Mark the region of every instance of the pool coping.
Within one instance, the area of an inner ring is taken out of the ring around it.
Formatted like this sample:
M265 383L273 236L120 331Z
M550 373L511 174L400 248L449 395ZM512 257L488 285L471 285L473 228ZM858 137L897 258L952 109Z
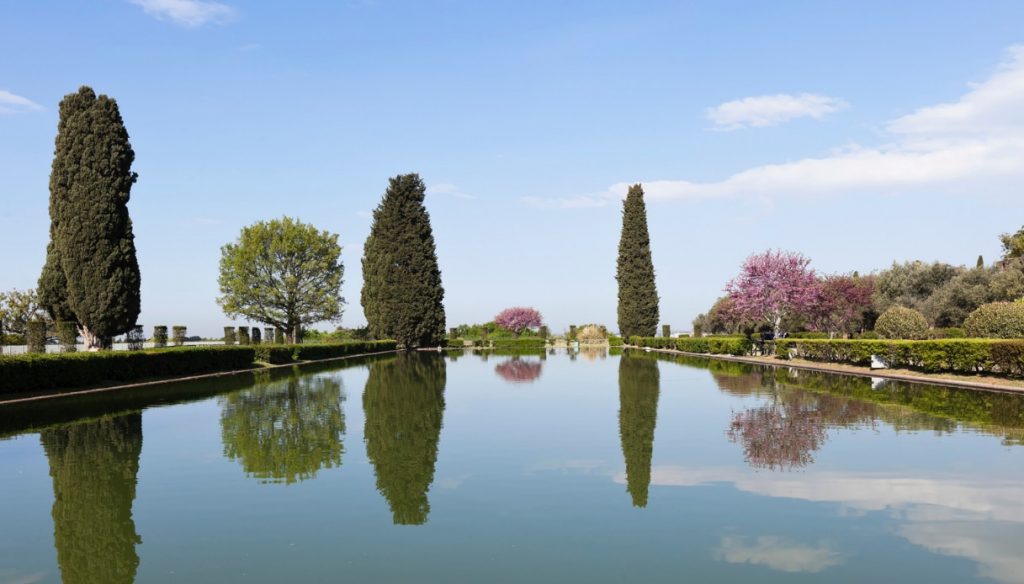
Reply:
M677 350L625 345L624 348L649 352L672 354L773 367L788 368L860 377L888 379L898 381L953 387L981 391L1015 394L1024 394L1024 388L981 382L934 377L925 374L919 375L886 372L882 370L858 370L834 368L826 365L812 365L801 363L783 362L775 363L753 357L686 352Z
M321 359L299 361L282 364L268 364L264 366L175 377L163 378L117 385L64 390L49 390L45 393L35 395L6 399L0 395L0 407L15 404L110 392L127 390L164 384L215 378L270 370L316 363L321 363L396 353L403 350L395 349L391 350L340 356Z

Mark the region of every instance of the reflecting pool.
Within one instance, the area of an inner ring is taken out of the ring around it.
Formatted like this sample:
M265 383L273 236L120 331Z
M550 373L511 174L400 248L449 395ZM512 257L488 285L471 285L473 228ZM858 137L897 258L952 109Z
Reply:
M0 584L171 582L829 582L1024 583L1024 401L1022 397L646 353L612 354L590 350L579 353L416 353L274 370L30 406L0 407Z

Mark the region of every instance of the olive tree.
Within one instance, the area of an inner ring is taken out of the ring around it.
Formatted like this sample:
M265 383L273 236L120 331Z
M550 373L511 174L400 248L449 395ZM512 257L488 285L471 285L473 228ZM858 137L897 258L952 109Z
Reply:
M344 268L340 259L341 247L338 243L338 236L287 216L280 219L259 222L244 228L237 240L222 247L219 282L221 294L217 301L229 318L241 317L285 330L294 343L297 327L323 321L341 321L343 299L340 292Z

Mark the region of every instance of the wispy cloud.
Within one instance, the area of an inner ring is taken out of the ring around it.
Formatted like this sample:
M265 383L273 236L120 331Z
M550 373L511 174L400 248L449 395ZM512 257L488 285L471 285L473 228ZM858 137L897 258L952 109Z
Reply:
M706 117L715 123L716 129L725 130L733 130L748 127L762 127L775 126L795 119L807 117L815 119L820 119L847 106L846 102L841 99L817 94L803 93L798 95L785 94L754 96L726 102L707 110Z
M466 199L475 199L475 196L462 192L456 185L449 183L440 183L427 186L427 195L445 195L457 198Z
M755 197L769 199L788 196L813 196L855 194L897 194L925 190L938 194L999 195L1016 194L1024 177L1024 76L1024 45L1008 49L1004 62L985 81L972 84L958 100L922 108L884 124L885 142L872 146L850 144L836 148L825 156L751 167L718 181L658 180L642 181L648 200L681 200L735 197ZM599 194L526 202L550 207L571 208L609 205L623 198L630 183L621 181Z
M42 106L28 99L5 90L0 90L0 114L13 114L45 110Z
M716 558L734 564L747 564L762 565L775 570L796 573L817 573L844 562L844 556L823 542L813 545L802 544L774 536L761 536L753 539L742 537L726 536L721 538L720 544L715 553Z
M217 2L205 0L128 0L132 3L142 7L145 12L161 20L167 20L186 27L197 27L207 24L215 24L225 22L235 15L233 7Z

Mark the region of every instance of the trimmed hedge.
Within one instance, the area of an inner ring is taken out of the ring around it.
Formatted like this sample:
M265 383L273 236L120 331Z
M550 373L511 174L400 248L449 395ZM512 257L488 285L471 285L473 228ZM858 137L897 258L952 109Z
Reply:
M252 366L254 354L252 348L230 347L185 347L187 348L153 349L138 351L114 351L16 355L0 357L0 394L86 386L109 382L127 382L153 378L177 376L248 368Z
M153 349L138 351L112 351L0 356L0 394L4 394L81 387L113 382L127 382L252 368L256 361L274 364L285 364L297 361L311 361L358 354L394 350L396 345L394 341L376 341L338 344L310 345L208 346Z
M672 349L690 353L711 354L722 354L740 356L749 354L754 346L754 342L749 339L740 337L691 337L675 338L653 337L630 337L630 344L634 346L664 349Z
M815 340L783 339L775 342L776 356L785 360L793 357L816 361L866 366L870 366L872 354L883 359L889 367L915 369L930 373L950 372L964 374L993 373L1016 377L1024 377L1024 340L950 339L917 341L901 340Z
M530 337L528 338L514 338L510 339L502 338L496 338L491 341L491 344L494 349L505 350L543 350L546 345L545 339L537 337Z

